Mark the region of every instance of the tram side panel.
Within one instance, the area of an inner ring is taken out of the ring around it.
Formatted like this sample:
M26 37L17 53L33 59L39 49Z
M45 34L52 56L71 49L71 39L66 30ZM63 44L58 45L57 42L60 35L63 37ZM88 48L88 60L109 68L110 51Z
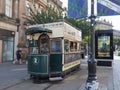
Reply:
M61 76L62 74L62 54L50 54L50 66L49 70L50 68L50 73L51 77L56 76Z
M75 69L80 67L80 53L71 53L63 55L65 56L64 59L64 64L62 68L63 73L64 72L69 71L71 71Z
M32 75L37 75L43 77L48 77L49 71L49 56L47 55L38 55L34 54L36 55L29 55L28 58L28 73L30 73Z
M66 59L64 59L64 64L62 64L62 58L63 54L50 54L50 74L52 75L53 73L53 76L62 76L66 74L68 72L70 72L75 69L80 67L80 57L79 59L80 55L81 54L78 53L74 54L64 55L68 58ZM71 57L72 56L74 57ZM70 60L67 60L68 59Z

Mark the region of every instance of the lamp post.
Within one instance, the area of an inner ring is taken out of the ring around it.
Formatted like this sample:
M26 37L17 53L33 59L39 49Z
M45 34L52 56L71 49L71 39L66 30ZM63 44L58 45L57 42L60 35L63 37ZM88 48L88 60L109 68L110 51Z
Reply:
M98 90L98 86L99 84L97 80L96 71L96 67L95 52L95 36L94 27L96 15L95 17L94 13L94 9L95 1L93 0L91 0L91 16L89 17L90 19L90 49L89 50L91 51L89 51L88 66L88 77L86 83L86 89L89 90Z

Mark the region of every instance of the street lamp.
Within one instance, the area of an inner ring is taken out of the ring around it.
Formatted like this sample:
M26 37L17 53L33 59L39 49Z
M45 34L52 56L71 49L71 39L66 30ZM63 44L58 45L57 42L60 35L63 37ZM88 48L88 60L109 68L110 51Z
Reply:
M90 19L90 49L89 50L91 51L89 51L88 66L88 77L86 83L86 89L89 90L98 90L99 82L98 84L96 73L96 63L97 63L95 59L95 36L94 27L96 15L95 17L94 13L94 9L95 1L93 0L91 0L91 16L89 17Z

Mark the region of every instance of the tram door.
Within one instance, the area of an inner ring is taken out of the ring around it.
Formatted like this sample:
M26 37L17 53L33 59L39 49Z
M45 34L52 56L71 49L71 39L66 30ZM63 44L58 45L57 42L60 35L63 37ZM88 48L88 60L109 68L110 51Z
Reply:
M95 42L96 40L95 45L95 55L96 59L113 59L113 45L112 41L113 43L113 38L111 37L113 37L111 33L97 33L95 37Z

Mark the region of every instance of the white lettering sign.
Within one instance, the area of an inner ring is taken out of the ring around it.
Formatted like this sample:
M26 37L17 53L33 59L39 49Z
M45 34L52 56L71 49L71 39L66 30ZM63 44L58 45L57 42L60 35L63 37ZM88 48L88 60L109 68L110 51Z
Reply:
M98 4L99 3L113 10L118 13L120 13L120 6L108 0L98 0Z

